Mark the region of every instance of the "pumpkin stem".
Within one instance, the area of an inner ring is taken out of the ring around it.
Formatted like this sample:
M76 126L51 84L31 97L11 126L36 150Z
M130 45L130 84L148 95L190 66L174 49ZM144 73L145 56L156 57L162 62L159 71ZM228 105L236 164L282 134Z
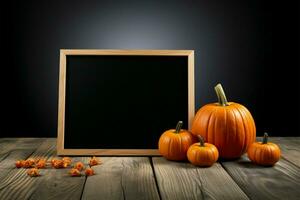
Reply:
M268 133L265 132L263 137L263 141L262 144L267 144L268 142Z
M203 147L204 145L204 140L202 136L201 135L197 135L200 143L201 144L199 145Z
M178 121L178 124L177 122L175 133L179 133L183 124L183 122L182 121Z
M225 93L221 84L217 84L214 89L215 89L215 91L217 95L219 104L222 106L228 106L228 103Z

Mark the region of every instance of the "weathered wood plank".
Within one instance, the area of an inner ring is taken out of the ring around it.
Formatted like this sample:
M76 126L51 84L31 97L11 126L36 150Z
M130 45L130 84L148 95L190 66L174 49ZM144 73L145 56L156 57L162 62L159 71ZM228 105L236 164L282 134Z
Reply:
M95 166L92 168L96 171L96 175L88 177L86 181L85 187L83 192L82 199L92 200L95 199L102 199L106 200L108 199L112 200L117 199L159 199L158 192L156 188L154 176L151 166L149 158L145 157L104 157L100 159L103 161L102 165Z
M25 159L33 153L37 148L45 139L37 138L2 138L0 141L0 169L8 168L12 169L15 168L15 161L21 159Z
M28 177L26 173L26 169L16 169L14 165L15 161L19 159L42 157L50 160L56 156L56 139L28 138L0 138L0 199L80 199L81 194L83 199L132 199L136 198L141 199L159 199L151 166L148 158L139 158L135 157L127 158L123 157L111 158L107 157L101 158L105 164L93 167L97 174L86 179L85 176L79 177L69 177L67 173L69 169L53 169L49 168L41 170L42 176L35 178ZM222 163L228 172L239 185L240 189L233 181L229 181L223 177L224 170L218 163L210 168L198 168L186 163L179 163L171 162L172 164L162 158L153 158L153 161L162 199L221 199L240 199L247 198L246 194L253 199L264 199L268 198L279 199L299 199L300 195L298 191L300 187L299 158L299 152L300 138L272 138L271 136L270 141L278 144L281 148L283 157L289 161L282 159L273 167L269 168L254 166L245 157L238 161L224 162ZM73 160L81 160L87 164L89 157L74 157ZM225 173L225 177L230 175ZM231 188L233 184L235 189ZM164 174L159 176L159 173Z
M180 162L172 162L160 157L152 158L155 172L162 200L163 199L181 200L188 199L233 199L249 199L245 194L231 178L222 167L219 163L216 163L212 166L208 168L202 168L194 166L188 163Z
M67 174L70 168L62 169L54 169L49 166L45 169L40 170L42 176L38 177L29 177L26 173L26 169L14 169L6 176L0 184L0 197L7 199L74 199L80 199L82 193L85 180L85 176L77 177L71 177ZM52 138L50 139L44 139L44 141L37 149L29 158L41 158L45 159L49 161L54 157L56 157L56 139ZM88 158L77 158L73 158L74 162L78 161L82 161L86 163Z
M6 185L10 183L11 179L19 176L21 171L26 172L24 171L26 170L18 170L15 168L15 164L14 164L17 159L25 159L34 152L44 139L36 138L1 138L0 141L0 190L1 192L4 188L5 190Z
M52 168L43 170L45 174L41 178L40 184L36 186L34 191L30 197L31 200L36 200L43 199L48 200L52 199L55 200L60 199L58 200L80 199L83 189L86 178L84 175L79 177L71 177L68 173L71 167L64 169L54 169ZM82 161L87 167L89 158L85 157L73 157L71 161L75 162Z
M4 199L28 199L34 191L37 185L39 185L41 181L43 176L39 177L29 177L26 173L26 169L21 169L13 168L2 180L0 183L0 197ZM56 139L44 139L44 141L29 158L34 158L41 157L46 158L50 156L54 153L55 143ZM13 160L9 160L5 159L4 161L9 163L15 161L15 157ZM37 147L38 146L30 144L33 146Z
M282 159L272 167L263 167L252 164L246 156L243 156L240 160L234 161L222 162L222 164L226 170L231 176L251 199L287 199L291 200L296 199L300 199L300 171L298 167L291 164L287 160Z

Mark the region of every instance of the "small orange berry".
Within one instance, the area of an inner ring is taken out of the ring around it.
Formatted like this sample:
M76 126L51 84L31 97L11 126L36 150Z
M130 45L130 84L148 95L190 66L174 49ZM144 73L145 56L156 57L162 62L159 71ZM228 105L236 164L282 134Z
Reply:
M36 164L36 168L45 168L46 166L46 160L42 159L40 159Z
M39 172L37 168L32 168L27 170L27 174L32 177L35 177L40 176Z
M65 167L64 166L64 164L62 160L55 160L54 162L53 160L52 166L57 169Z
M80 171L82 171L84 168L84 164L81 162L77 162L76 164L75 162L74 168Z
M15 164L17 168L19 168L23 167L24 161L25 160L18 160L18 162L17 160Z
M94 156L90 159L89 165L92 166L98 165L101 164L101 161L97 158Z
M85 171L86 176L91 176L95 174L93 169L91 168L87 168Z
M73 176L81 176L81 174L79 170L74 168L72 168L69 172L70 175Z
M67 157L63 157L62 159L64 164L63 164L65 168L69 166L70 166L72 161L71 162L71 158Z
M23 167L26 168L32 168L34 166L35 162L33 159L28 159L23 162Z

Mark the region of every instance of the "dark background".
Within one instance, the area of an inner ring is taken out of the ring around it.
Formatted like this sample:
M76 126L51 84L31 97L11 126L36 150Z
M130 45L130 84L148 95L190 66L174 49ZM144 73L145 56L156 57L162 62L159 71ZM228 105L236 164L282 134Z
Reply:
M59 66L59 48L130 49L195 49L196 85L196 109L207 103L217 101L213 88L218 82L222 83L228 99L245 105L251 112L255 119L257 127L257 135L261 135L265 130L272 136L300 136L299 61L299 3L259 1L248 0L244 1L161 1L67 1L57 0L47 1L31 0L18 2L13 0L7 5L1 5L1 87L2 115L1 136L21 136L56 137L57 129L58 78Z

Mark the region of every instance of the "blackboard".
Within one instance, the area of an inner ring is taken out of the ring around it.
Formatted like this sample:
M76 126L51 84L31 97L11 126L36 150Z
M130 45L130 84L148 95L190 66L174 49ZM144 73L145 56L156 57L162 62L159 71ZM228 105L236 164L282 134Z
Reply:
M57 150L59 155L158 155L157 149L159 137L164 131L175 127L177 121L181 120L185 122L184 128L188 129L194 114L194 73L193 58L194 52L190 50L61 50L60 61L59 113L58 118L58 139Z

